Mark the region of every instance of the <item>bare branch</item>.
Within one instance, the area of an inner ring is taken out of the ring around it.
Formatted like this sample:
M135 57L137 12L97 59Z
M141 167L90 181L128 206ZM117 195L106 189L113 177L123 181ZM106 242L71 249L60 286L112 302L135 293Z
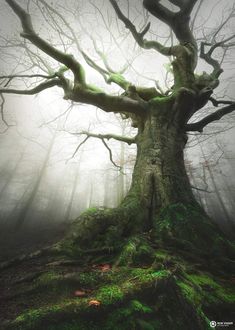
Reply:
M191 188L195 190L204 192L208 193L212 193L213 192L206 189L201 188L193 186L192 184L191 187Z
M180 7L180 11L175 13L164 6L158 1L152 0L144 0L143 3L144 7L154 16L168 25L174 32L177 38L181 44L190 43L197 49L197 45L195 40L189 27L190 15L195 4L196 4L197 0L171 0L171 4L172 3Z
M206 61L207 63L213 67L213 71L211 75L213 77L216 79L220 76L223 71L223 70L220 65L219 61L218 61L213 58L212 57L208 51L206 54L205 50L205 46L211 45L210 44L203 42L201 43L200 52L200 57Z
M35 32L32 24L30 15L21 7L18 4L15 0L5 0L19 18L21 22L23 29L23 33L21 33L21 36L28 40L37 47L45 53L54 59L62 63L72 71L74 75L76 81L82 84L85 84L85 74L83 69L80 63L74 59L73 55L66 54L53 47L52 45L41 38Z
M66 37L70 40L75 43L77 49L82 55L87 64L99 73L101 74L105 81L109 84L113 82L114 83L115 83L125 90L126 90L130 83L124 79L125 78L120 75L124 72L125 66L120 72L116 72L110 68L106 59L106 58L103 53L99 51L95 42L93 38L92 40L93 40L94 47L97 53L100 57L104 63L105 69L103 68L94 61L81 47L79 43L79 41L75 32L64 16L59 13L56 9L49 5L46 1L42 0L38 0L48 9L46 10L50 11L58 17L69 31L71 35L66 34ZM53 19L52 15L51 14L51 19Z
M190 27L193 32L195 24L195 23L199 12L201 8L202 4L204 0L200 0L199 4L196 11L191 23L191 26Z
M234 102L229 105L220 109L213 113L207 116L201 120L195 123L187 124L186 127L186 131L194 131L203 132L204 127L213 122L216 121L220 120L222 117L234 111L235 109L235 102Z
M213 44L216 43L216 38L219 33L223 28L229 21L230 19L234 17L235 9L235 3L233 3L233 5L230 11L229 10L229 14L228 17L224 20L223 21L217 28L215 32L213 33L212 42Z
M0 93L0 96L2 101L0 107L1 118L6 127L5 130L2 131L1 134L5 133L11 126L12 126L14 125L10 125L5 118L4 113L4 109L5 99L2 93Z
M111 162L115 167L119 168L119 170L122 170L122 167L116 164L113 159L112 152L112 151L109 147L105 140L105 139L102 138L102 140L101 138L102 142L107 149L109 153L109 157Z
M26 90L10 89L4 88L0 88L0 93L10 94L29 95L33 95L41 92L42 91L55 86L62 87L62 83L60 79L55 78L42 83L31 89Z
M74 158L76 154L82 145L86 143L85 142L89 139L89 136L87 136L77 147L70 159Z
M126 137L113 134L97 134L91 133L87 131L81 131L83 132L75 133L71 133L69 134L76 135L86 135L90 137L101 139L106 139L108 140L113 139L118 141L127 143L129 145L136 143L135 138Z
M45 89L56 85L63 87L65 94L64 98L74 101L94 105L107 112L125 112L138 114L142 115L146 109L146 102L139 100L135 100L125 96L117 96L109 95L98 89L86 84L83 69L79 62L74 59L72 55L65 54L55 48L36 34L33 28L30 15L23 9L19 6L15 0L5 0L14 11L20 19L23 28L23 32L22 36L31 41L34 45L47 54L61 63L62 63L74 73L75 79L75 83L73 87L63 74L63 69L56 73L59 79L51 79L50 82L45 82L30 90L0 89L0 92L7 93L26 94L30 95L35 94ZM75 40L78 48L81 52L88 64L92 65L95 69L102 70L88 56L81 50L76 37ZM130 84L119 77L111 77L113 82L114 81L125 88ZM72 29L70 30L74 39L75 34ZM104 74L107 72L103 69L102 73ZM64 24L67 21L63 20ZM41 0L45 4L45 1Z
M111 148L108 145L105 140L106 139L110 139L111 138L115 139L116 138L112 135L92 134L94 133L87 132L83 131L85 132L75 133L73 133L69 132L67 133L74 135L86 135L86 137L78 146L73 154L71 158L75 158L74 157L80 148L88 139L92 137L93 138L97 138L101 140L105 147L108 151L109 153L109 157L112 164L120 170L122 170L122 167L118 165L114 162ZM123 142L125 142L124 140ZM108 135L108 138L107 137ZM113 137L110 137L111 136ZM120 139L119 140L120 142Z
M223 73L223 69L221 67L221 63L217 60L212 57L214 50L220 47L224 48L224 47L228 48L233 46L234 45L233 43L229 44L227 44L229 41L235 38L235 34L231 36L219 42L215 43L202 42L201 44L200 53L200 57L205 60L208 64L212 66L214 70L213 71L211 75L214 79L216 79ZM208 51L206 53L205 49L206 45L207 47L209 46L210 47Z
M51 79L56 77L56 74L51 75L35 74L30 75L24 74L16 74L14 75L6 75L0 76L0 80L7 79L11 80L15 78L38 78Z
M111 3L119 19L124 23L126 28L129 29L133 36L139 46L145 49L154 49L163 55L169 56L172 55L171 51L171 47L166 47L156 41L148 41L142 37L146 34L150 27L150 24L147 25L142 32L138 32L136 29L135 25L123 14L118 5L116 1L117 0L110 0Z
M214 106L217 107L221 104L225 105L229 105L234 104L234 101L228 100L217 100L212 97L209 98L209 99Z
M57 121L58 119L62 117L68 113L72 110L73 104L71 104L65 111L54 118L46 122L42 123L39 127L40 128L42 127L50 124Z

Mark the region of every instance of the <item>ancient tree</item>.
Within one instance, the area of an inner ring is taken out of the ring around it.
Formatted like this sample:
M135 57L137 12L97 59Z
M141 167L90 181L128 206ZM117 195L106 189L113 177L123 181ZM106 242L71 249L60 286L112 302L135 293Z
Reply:
M234 15L234 8L218 27L203 41L196 39L193 32L196 17L203 4L203 0L168 0L166 7L161 0L140 0L145 24L137 28L124 5L131 2L111 0L107 2L120 25L125 27L134 44L147 52L151 50L157 57L159 53L171 61L170 69L174 79L172 86L165 91L156 83L154 87L140 86L125 78L126 67L118 71L110 66L109 59L93 39L96 55L95 59L81 48L78 34L53 4L43 0L25 1L27 10L20 5L20 1L6 0L7 4L21 21L23 43L18 43L16 47L23 47L31 65L27 71L1 75L0 93L2 97L1 112L2 118L7 126L4 110L5 94L33 95L55 87L62 91L64 99L70 102L95 106L105 112L119 114L122 120L129 120L137 132L136 137L113 134L99 134L87 131L74 132L84 137L75 152L90 138L100 139L108 151L112 163L116 166L108 143L110 139L137 146L137 153L130 190L117 208L93 208L82 214L71 226L69 232L63 240L53 246L27 256L0 264L0 270L5 269L1 280L4 303L0 305L2 309L13 298L15 306L3 309L4 313L14 310L14 315L5 316L4 324L11 329L128 329L150 329L203 330L215 326L217 320L233 321L234 295L232 289L233 245L219 230L196 200L185 168L184 151L187 141L187 135L191 132L202 132L205 127L235 110L235 101L214 98L213 92L219 85L223 70L221 65L230 47L234 46L234 35L221 34L222 29ZM66 44L62 40L56 45L41 35L34 26L34 15L30 15L32 3L40 8L43 17L47 12L48 24L68 39ZM88 66L100 74L106 83L119 88L119 93L109 93L88 82ZM170 29L169 43L162 44L153 36L149 20L161 22ZM24 89L16 88L14 82L20 78L35 82ZM212 70L196 75L199 58ZM195 121L195 116L209 103L215 107L213 112L204 111L204 116ZM19 268L17 262L25 262L33 273L25 277L26 268ZM67 50L72 43L75 48L74 54ZM16 267L16 272L9 274L9 267ZM59 63L58 70L54 70L52 62ZM14 279L19 270L24 276ZM35 264L30 264L31 258L37 258ZM14 42L7 42L6 47L12 47ZM218 49L222 49L222 58L218 54ZM22 305L22 295L27 298ZM65 14L69 10L63 6ZM80 33L87 32L82 27Z
M172 46L166 46L155 40L148 40L147 36L150 29L149 22L140 32L125 13L118 1L110 0L110 5L120 21L133 37L133 41L146 51L150 49L172 59L171 65L174 79L174 85L167 91L136 85L125 79L123 72L114 72L103 55L103 66L98 65L81 47L75 31L69 25L65 18L45 1L39 1L53 14L60 18L69 32L68 38L75 44L77 49L89 66L98 71L107 83L119 86L124 92L120 95L108 94L96 86L87 83L85 69L74 55L60 50L40 36L35 29L33 20L28 12L15 0L5 0L18 17L22 26L21 37L28 42L52 59L60 63L60 69L53 73L48 66L48 75L44 72L30 75L6 75L0 77L5 83L0 90L1 95L12 94L32 95L57 86L63 91L66 100L95 106L104 111L120 114L125 121L128 117L138 132L134 138L111 134L98 136L88 132L83 132L86 136L86 140L91 137L99 137L106 146L107 139L114 139L129 144L137 144L137 155L130 190L118 208L113 210L100 210L91 217L83 216L77 225L79 242L89 246L94 238L116 227L119 237L128 237L132 235L149 231L153 232L164 241L176 242L181 240L186 241L192 247L202 249L210 242L210 250L216 249L219 234L195 199L185 170L184 153L188 132L202 132L206 126L235 110L234 101L217 100L212 97L213 92L219 84L219 78L223 71L220 60L213 56L218 48L228 49L232 44L233 34L218 41L215 33L210 41L198 43L193 34L190 16L198 0L170 0L171 4L177 7L178 11L172 11L158 1L150 0L143 0L143 8L155 18L165 23L174 34ZM38 78L44 80L30 89L15 89L10 87L13 80L20 77L29 79ZM189 122L192 117L210 101L215 107L225 105L195 122ZM198 56L211 66L211 72L195 75L198 60ZM108 240L102 239L102 245L108 244ZM28 50L28 55L33 57L33 53ZM113 155L109 149L111 161Z

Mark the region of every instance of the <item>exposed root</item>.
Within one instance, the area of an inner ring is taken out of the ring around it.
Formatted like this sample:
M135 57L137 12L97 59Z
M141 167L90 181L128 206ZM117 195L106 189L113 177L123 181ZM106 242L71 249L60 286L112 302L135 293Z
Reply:
M170 249L198 263L205 263L205 259L210 260L210 267L215 268L218 260L225 265L225 271L230 270L233 264L231 260L234 250L232 244L224 237L217 227L211 224L209 220L204 213L200 213L201 210L194 207L177 204L171 206L161 211L153 222L154 227L150 230L144 233L144 226L146 212L140 209L139 203L129 202L115 209L91 209L82 214L72 225L64 239L51 246L27 255L23 255L17 258L4 262L0 264L0 270L6 269L23 262L45 256L66 256L74 260L85 260L90 263L94 259L102 261L103 255L117 265L132 264L145 260L149 263L153 258L154 252L158 247Z
M180 204L176 204L158 212L152 219L153 228L145 227L146 211L137 203L128 199L117 209L90 209L79 217L72 225L64 239L51 246L0 264L3 295L0 299L0 320L3 324L3 329L31 330L48 329L54 330L69 329L91 330L100 329L108 330L117 329L127 330L138 329L160 330L164 329L185 330L206 330L211 319L221 319L232 320L232 312L235 299L231 286L232 262L229 258L232 254L232 246L209 221L205 214L201 213L198 209ZM8 320L2 319L5 314L9 315ZM12 271L11 267L15 267L16 274ZM1 304L1 300L6 302Z
M106 330L117 329L129 330L134 329L143 329L160 330L164 329L185 330L207 330L211 319L220 319L221 307L223 311L223 317L228 321L232 319L234 293L230 281L222 280L208 273L199 271L189 263L180 258L170 254L165 250L155 250L152 264L145 263L126 266L117 265L105 272L90 268L82 272L66 273L57 269L41 275L35 280L29 292L25 292L27 299L32 304L31 297L45 292L40 304L23 311L13 322L7 322L4 329L25 330L40 330L46 328L55 330L66 329L77 329L86 330L102 329ZM81 289L85 296L74 297L72 292ZM136 247L132 256L138 251L141 245L138 240L134 239ZM15 296L15 300L20 299Z
M54 246L49 246L51 247L48 247L41 249L29 254L23 254L15 258L0 263L0 270L2 270L19 265L20 263L34 259L44 256L49 255L51 255L56 252L55 251Z

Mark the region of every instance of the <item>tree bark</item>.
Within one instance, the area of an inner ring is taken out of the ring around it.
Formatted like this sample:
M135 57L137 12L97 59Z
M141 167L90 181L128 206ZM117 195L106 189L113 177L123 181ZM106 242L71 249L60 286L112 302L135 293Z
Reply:
M161 209L175 203L197 204L192 192L189 180L186 171L184 163L184 149L187 139L184 133L174 125L168 122L167 118L158 114L151 114L146 120L142 131L138 134L137 141L137 157L132 178L132 184L129 192L126 198L128 199L132 196L136 196L140 200L142 207L146 208L149 221L153 216L157 216Z

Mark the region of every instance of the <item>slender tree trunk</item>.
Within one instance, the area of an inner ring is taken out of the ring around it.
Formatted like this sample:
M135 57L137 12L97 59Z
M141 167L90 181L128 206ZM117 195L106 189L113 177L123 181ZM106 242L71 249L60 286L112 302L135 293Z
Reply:
M193 170L191 165L188 161L187 168L189 175L189 177L192 183L195 188L197 187L197 184L194 173L193 174ZM198 201L201 206L203 205L203 204L200 192L197 189L195 194Z
M104 174L104 192L103 205L104 207L108 207L110 204L110 179L111 181L110 177L110 173L108 169L109 168L107 168Z
M222 198L219 192L219 188L218 190L217 184L215 180L214 175L210 166L208 162L206 168L207 170L212 183L213 188L215 192L217 199L220 205L224 215L228 224L232 224L231 220L226 207ZM201 146L201 151L205 162L207 161L206 158L203 148Z
M25 148L21 153L15 164L14 168L12 169L3 186L1 189L0 194L0 199L3 196L7 188L11 182L19 167L24 156L24 152Z
M125 194L125 176L123 172L124 172L125 158L125 146L123 142L121 143L120 158L120 165L122 169L123 170L118 173L118 177L117 194L117 199L119 205L124 198Z
M56 130L54 133L51 141L44 159L43 164L40 170L40 172L33 186L33 188L27 201L26 202L26 203L20 212L15 223L15 228L17 229L21 228L25 221L29 210L32 205L34 201L40 185L43 177L45 173L50 156L54 143L56 136Z
M80 172L80 162L79 160L79 164L77 169L76 170L75 177L74 177L72 189L69 201L64 218L64 220L66 223L69 219L70 221L71 213L75 197L75 194L77 189L78 183Z
M93 175L91 175L90 182L89 192L89 196L88 207L90 208L94 206L93 203L93 197L94 193L93 188Z

